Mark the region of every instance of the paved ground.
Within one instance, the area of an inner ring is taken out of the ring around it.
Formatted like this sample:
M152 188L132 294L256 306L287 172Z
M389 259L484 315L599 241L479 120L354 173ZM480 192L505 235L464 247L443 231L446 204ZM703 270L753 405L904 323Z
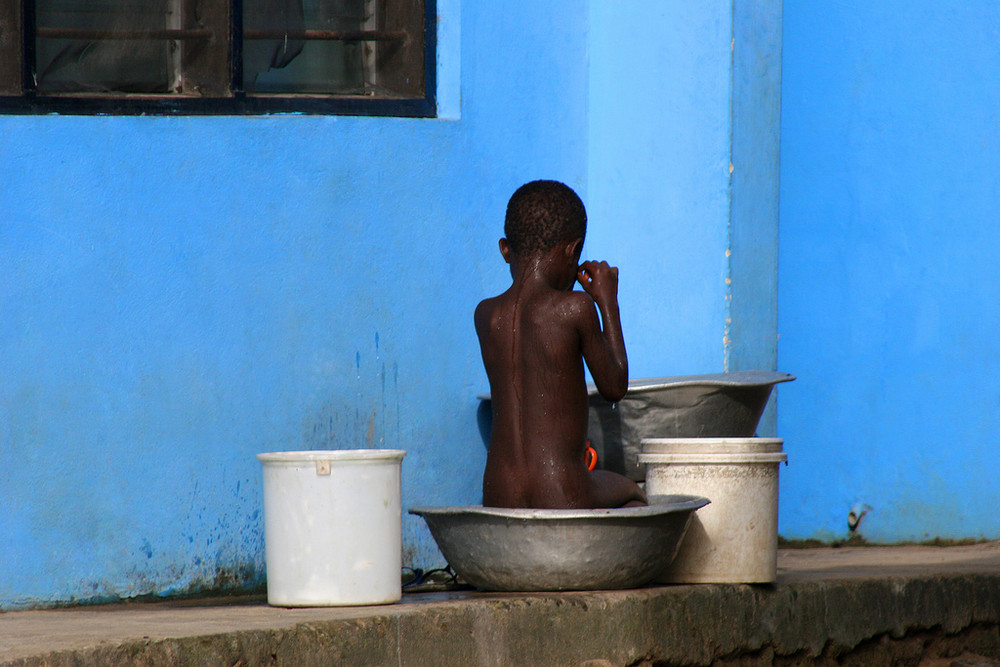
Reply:
M925 546L851 547L779 550L778 562L780 582L815 581L839 579L902 577L967 574L981 572L992 572L1000 574L1000 542L985 542L968 546L936 547Z
M402 603L378 607L288 609L270 607L259 597L132 603L65 609L0 613L0 664L45 665L166 664L360 664L427 665L581 664L600 665L659 664L837 664L1000 665L1000 542L954 547L845 547L779 551L779 579L775 586L706 585L649 587L638 590L547 594L496 594L462 591L405 594Z

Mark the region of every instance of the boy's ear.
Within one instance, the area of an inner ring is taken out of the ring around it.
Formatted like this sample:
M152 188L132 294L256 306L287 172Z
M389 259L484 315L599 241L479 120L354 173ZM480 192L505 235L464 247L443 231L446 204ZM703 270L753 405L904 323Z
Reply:
M579 256L582 252L582 247L584 242L584 238L578 238L573 241L568 243L565 247L565 252L567 257L575 256Z
M499 238L499 248L502 255L506 263L510 263L512 258L510 246L506 238Z

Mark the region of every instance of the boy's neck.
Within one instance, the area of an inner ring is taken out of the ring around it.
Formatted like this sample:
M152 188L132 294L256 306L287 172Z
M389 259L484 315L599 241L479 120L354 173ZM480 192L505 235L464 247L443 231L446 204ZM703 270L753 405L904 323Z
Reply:
M564 268L551 255L537 254L531 256L517 260L511 263L511 273L514 284L524 287L543 286L558 290L566 290ZM572 288L571 282L568 288Z

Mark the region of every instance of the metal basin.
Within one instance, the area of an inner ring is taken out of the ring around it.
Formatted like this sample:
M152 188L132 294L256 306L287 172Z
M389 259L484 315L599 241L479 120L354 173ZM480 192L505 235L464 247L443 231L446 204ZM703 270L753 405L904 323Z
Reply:
M478 506L413 508L409 511L424 518L441 552L457 574L470 584L484 590L505 591L599 590L633 588L649 583L672 562L694 511L710 503L705 497L685 495L652 496L649 506L631 508L576 510L509 509Z
M614 406L601 397L592 383L588 385L589 402L588 437L598 456L598 467L625 475L638 482L645 479L645 468L637 461L642 451L641 441L645 438L753 437L774 385L794 380L796 376L778 371L738 371L728 373L681 376L630 380L626 396ZM479 429L484 442L488 448L492 417L492 408L489 394L478 396L481 401L478 414Z
M611 405L593 389L590 393L588 436L598 455L598 467L627 475L636 482L645 479L645 468L638 460L642 450L641 441L646 438L668 438L753 437L774 385L794 380L796 376L776 371L742 371L728 373L634 380L630 382L626 396L617 404Z

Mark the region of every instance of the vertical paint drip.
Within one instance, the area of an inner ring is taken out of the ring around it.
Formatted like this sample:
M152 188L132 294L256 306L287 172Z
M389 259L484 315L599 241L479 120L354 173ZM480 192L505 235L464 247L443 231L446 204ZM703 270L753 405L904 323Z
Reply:
M394 395L394 400L396 408L396 418L395 433L397 442L396 446L400 446L398 442L400 438L399 400L398 379L398 364L394 362L392 366L393 373Z
M725 252L726 261L725 294L725 318L723 342L723 358L724 372L729 372L730 353L730 349L732 341L730 337L732 321L732 300L733 296L731 275L732 271L731 254L731 249L727 248Z
M386 397L385 393L386 387L386 364L382 362L380 372L380 378L381 392L380 396L381 406L380 420L381 424L380 434L380 443L384 441L386 413Z

